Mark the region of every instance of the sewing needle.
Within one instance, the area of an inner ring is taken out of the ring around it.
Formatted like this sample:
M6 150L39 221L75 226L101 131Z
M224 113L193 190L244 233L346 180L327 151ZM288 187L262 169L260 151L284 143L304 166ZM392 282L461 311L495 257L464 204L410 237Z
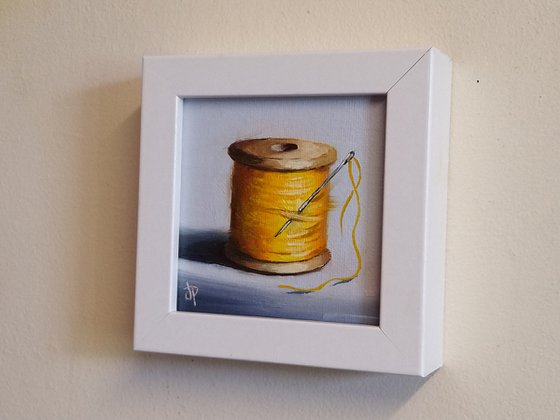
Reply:
M355 151L350 151L346 156L344 160L340 162L340 163L329 175L315 191L301 204L297 211L297 214L301 214L303 211L328 183L342 168L345 165L353 159L355 155ZM288 219L280 229L274 236L277 237L292 223L293 219Z

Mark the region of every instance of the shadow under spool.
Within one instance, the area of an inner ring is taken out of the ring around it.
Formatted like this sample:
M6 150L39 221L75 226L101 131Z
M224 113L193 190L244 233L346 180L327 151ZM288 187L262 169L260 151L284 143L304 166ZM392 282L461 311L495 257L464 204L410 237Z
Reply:
M311 271L326 265L332 256L326 246L327 224L327 212L321 215L323 219L318 225L316 234L322 241L318 247L305 252L301 256L270 252L271 258L267 251L278 246L278 240L274 235L288 218L280 214L285 200L273 204L280 209L271 215L265 207L262 217L255 217L256 207L260 208L267 197L279 198L275 194L290 191L291 185L263 184L266 179L279 180L289 179L290 173L305 178L310 194L328 175L329 168L337 159L336 149L326 144L295 138L266 138L237 141L229 146L228 153L233 160L231 215L230 238L226 246L226 257L236 264L251 270L269 274L297 274ZM299 202L292 202L286 211L296 213L298 208L307 197L298 197ZM290 229L298 229L298 223L294 222L279 236L290 235ZM247 191L253 191L252 186L265 197L252 196ZM325 195L321 200L328 200L328 188ZM247 228L248 224L247 219L251 221L251 231ZM267 188L280 190L267 192ZM305 209L301 215L307 215Z

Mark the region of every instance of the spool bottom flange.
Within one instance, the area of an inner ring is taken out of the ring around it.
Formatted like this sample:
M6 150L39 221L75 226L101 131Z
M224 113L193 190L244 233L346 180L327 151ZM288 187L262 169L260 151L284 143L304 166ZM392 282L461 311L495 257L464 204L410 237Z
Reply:
M320 254L307 260L291 262L272 262L255 259L237 250L228 242L225 247L225 254L228 259L236 264L254 271L260 272L266 274L277 274L282 275L295 274L299 274L312 271L322 267L330 261L331 257L330 251L326 249Z

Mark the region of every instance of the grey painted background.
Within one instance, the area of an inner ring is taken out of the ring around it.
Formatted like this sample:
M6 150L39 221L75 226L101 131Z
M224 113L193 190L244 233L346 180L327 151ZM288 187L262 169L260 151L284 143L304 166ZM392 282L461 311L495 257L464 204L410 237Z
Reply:
M236 98L190 99L184 100L182 155L178 309L182 310L372 324L378 324L379 302L384 145L385 103L384 97L359 96L351 97L330 97ZM294 294L278 288L278 284L289 284L301 287L313 287L331 278L352 275L358 264L351 240L351 230L358 211L354 200L345 215L342 234L339 227L339 217L342 205L352 189L346 167L331 182L331 201L336 205L328 214L328 246L333 259L322 269L310 273L286 276L276 276L248 273L231 264L221 255L229 227L230 179L233 162L227 153L227 147L236 140L257 137L297 137L327 143L337 149L339 162L352 149L363 167L363 180L359 188L362 210L358 229L357 239L363 262L362 273L351 282L328 287L309 295ZM184 287L186 282L199 290L195 301L186 301Z

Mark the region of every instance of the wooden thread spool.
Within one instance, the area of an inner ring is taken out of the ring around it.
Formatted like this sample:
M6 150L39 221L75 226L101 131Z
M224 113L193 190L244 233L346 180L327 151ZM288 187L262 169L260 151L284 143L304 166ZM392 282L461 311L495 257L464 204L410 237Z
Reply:
M301 214L296 213L298 208L321 184L329 174L329 167L337 160L336 150L329 145L295 138L268 138L238 141L229 146L228 153L234 161L231 186L232 193L231 208L230 238L226 247L226 256L235 263L252 270L272 274L294 274L312 271L325 265L332 258L327 246L327 215L329 207L328 185L313 199ZM281 235L274 236L289 218L294 221Z

